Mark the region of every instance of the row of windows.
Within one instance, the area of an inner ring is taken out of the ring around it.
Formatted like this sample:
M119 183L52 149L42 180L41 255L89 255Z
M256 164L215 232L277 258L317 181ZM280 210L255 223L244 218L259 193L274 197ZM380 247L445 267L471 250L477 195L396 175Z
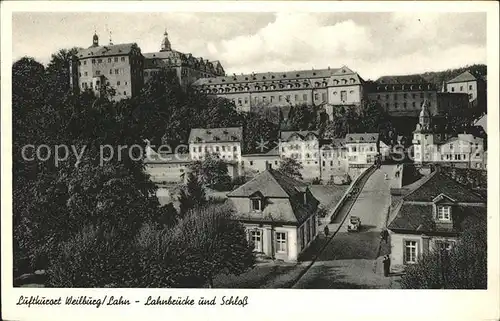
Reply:
M255 230L250 230L249 234L249 241L254 247L254 252L263 252L263 237L262 230L258 229L253 229ZM275 236L276 244L275 249L276 253L287 253L287 232L275 232ZM252 206L258 206L258 202L252 202Z
M460 86L459 89L460 92L464 91L464 86ZM451 92L454 92L455 91L455 87L453 87L455 86L451 87ZM472 90L472 87L474 86L470 85L469 86L469 90Z
M458 161L463 160L467 160L467 155L465 154L443 154L442 156L441 154L441 159L444 160L456 160ZM476 154L476 157L479 157L479 154Z
M114 60L114 62L118 62L119 60L123 62L127 60L126 59L124 56L122 57L107 58L107 62L110 63ZM106 59L99 58L97 59L92 59L91 62L93 64L97 63L101 63ZM83 65L85 65L87 64L87 60L83 60ZM79 65L82 65L82 61L79 61Z
M110 76L112 74L124 74L124 69L120 68L115 68L117 69L110 69L109 72ZM95 70L95 74L96 76L100 76L101 75L101 71L99 70ZM88 72L86 70L83 74L84 76L88 76ZM81 71L79 74L80 78L82 75Z
M398 105L400 104L396 102L391 105L396 109L400 106L404 107L402 108L407 108L408 106L407 102L403 102L402 105ZM412 108L415 108L419 109L420 108L420 104L416 105L418 104L416 102L412 102ZM389 103L385 103L386 110L387 109L391 106L390 105ZM431 104L429 102L429 108Z
M258 85L254 86L253 91L263 91L281 89L305 88L309 88L310 84L306 82L301 84L297 82L293 84L291 83L286 84L270 85L269 86L265 85L260 86ZM240 86L238 87L234 86L232 87L205 89L205 93L225 93L243 91L250 91L250 86ZM314 87L324 87L328 86L326 81L321 83L317 82L314 85ZM333 84L338 85L338 80L335 80ZM342 82L343 85L347 84L347 80L346 82ZM211 80L208 81L211 82Z
M205 146L204 149L205 152L216 151L214 152L225 151L231 151L231 146L215 146L215 149ZM199 147L194 147L192 148L192 152L196 153L197 152L202 152L202 148L201 146ZM237 152L238 151L238 147L236 146L232 146L232 150L233 152Z
M377 86L377 90L421 90L425 88L429 89L427 90L432 90L432 85L430 84L426 85L393 85Z
M398 94L394 93L393 96L394 100L398 100L398 97L402 94ZM407 99L409 96L409 94L407 93L402 93L403 99ZM411 96L413 99L417 98L417 94L416 93L412 93ZM390 94L385 94L385 99L390 99ZM422 91L419 96L423 99L424 98L424 94ZM377 96L378 101L379 100L383 97L379 94ZM432 97L432 93L428 93L428 98L430 98Z

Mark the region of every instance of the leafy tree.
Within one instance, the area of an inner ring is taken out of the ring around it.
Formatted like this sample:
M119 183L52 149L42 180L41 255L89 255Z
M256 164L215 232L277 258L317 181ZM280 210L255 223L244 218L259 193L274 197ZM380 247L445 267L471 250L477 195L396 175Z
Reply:
M244 135L243 147L244 153L259 153L266 152L273 147L273 144L278 136L279 126L275 123L270 122L264 115L251 112L244 116L243 137ZM268 142L265 145L266 149L261 148L262 144Z
M213 278L220 274L230 274L239 275L255 265L255 257L253 253L253 247L247 242L245 230L241 224L232 217L232 209L226 205L213 205L208 207L195 209L188 213L175 229L174 236L176 243L181 245L184 250L183 257L185 270L188 275L185 279L187 286L193 286L193 282L197 281L201 285L205 284L209 287L213 287Z
M187 183L185 189L181 189L179 197L180 207L180 214L183 215L189 210L193 208L200 207L206 203L206 196L204 188L202 184L196 175L192 171L188 175Z
M298 179L302 179L302 176L301 171L303 168L302 164L301 164L296 160L292 158L283 158L281 162L278 171L290 177Z
M230 178L228 172L228 164L223 160L218 158L213 155L207 155L203 160L199 160L192 162L189 166L189 168L200 181L204 185L211 187L218 188L223 187L230 182Z
M456 245L451 251L433 251L429 255L425 256L416 264L408 267L401 281L402 288L425 289L435 289L439 288L458 289L486 289L487 285L487 234L485 222L470 222L470 227L463 232Z

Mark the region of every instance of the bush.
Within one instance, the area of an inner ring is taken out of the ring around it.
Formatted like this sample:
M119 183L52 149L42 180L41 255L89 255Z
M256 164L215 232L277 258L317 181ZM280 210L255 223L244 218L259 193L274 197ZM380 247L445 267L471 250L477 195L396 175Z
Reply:
M313 185L320 185L322 182L320 178L317 177L313 179L312 182Z
M319 218L323 218L327 216L328 213L325 207L320 205L318 208L317 213L317 214Z
M62 243L59 248L59 252L51 258L48 270L48 286L55 287L104 287L112 285L115 286L126 287L130 285L130 280L133 280L132 273L134 270L134 257L129 248L129 243L118 239L113 231L104 231L103 229L92 226L87 226L79 233L67 241Z
M234 177L232 181L233 188L240 186L244 184L248 181L248 178L245 176L236 176L238 177Z

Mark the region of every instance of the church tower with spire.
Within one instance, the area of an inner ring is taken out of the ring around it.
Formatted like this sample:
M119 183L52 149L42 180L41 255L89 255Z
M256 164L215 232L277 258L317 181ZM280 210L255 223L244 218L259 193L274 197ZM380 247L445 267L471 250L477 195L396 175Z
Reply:
M160 52L171 51L171 44L168 38L168 34L166 29L165 28L164 37L162 41Z

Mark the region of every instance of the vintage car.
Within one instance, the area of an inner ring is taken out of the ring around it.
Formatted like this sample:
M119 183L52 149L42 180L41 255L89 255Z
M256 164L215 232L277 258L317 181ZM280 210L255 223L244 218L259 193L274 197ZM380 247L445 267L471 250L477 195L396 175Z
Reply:
M360 230L361 225L361 221L359 217L355 216L351 216L349 219L349 222L347 228L348 231L357 232Z

